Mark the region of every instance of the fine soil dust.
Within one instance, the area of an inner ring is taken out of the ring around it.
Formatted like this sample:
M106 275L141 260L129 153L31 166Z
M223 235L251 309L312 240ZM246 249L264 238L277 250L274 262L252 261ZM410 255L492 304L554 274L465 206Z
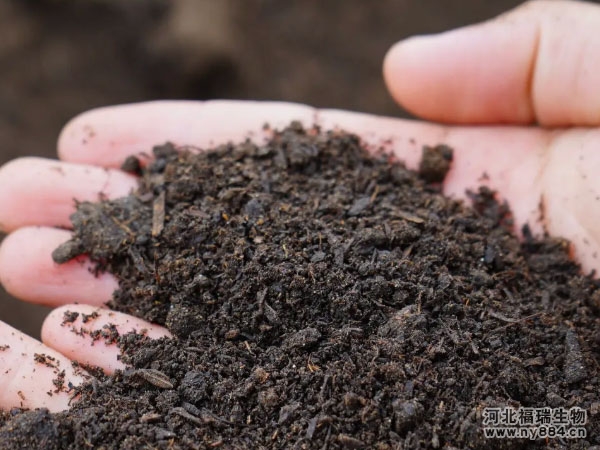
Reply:
M110 306L167 326L176 337L151 342L138 333L119 336L109 327L98 338L118 341L131 368L76 389L81 398L68 413L50 414L43 410L6 414L0 421L1 448L297 448L301 449L526 448L585 448L600 443L599 320L600 292L569 258L567 242L552 239L534 240L526 228L523 243L510 234L508 208L495 202L493 192L484 189L471 193L475 209L441 196L439 183L451 165L452 151L446 145L424 149L423 178L384 154L368 155L356 137L338 132L325 133L293 124L262 146L245 143L199 153L165 144L154 149L155 160L145 170L137 159L129 158L126 169L143 174L138 192L126 198L98 203L81 203L73 216L74 238L53 253L60 263L84 253L121 280ZM484 407L580 407L588 411L586 440L485 440L481 427ZM64 332L81 332L72 326L77 314L66 314Z

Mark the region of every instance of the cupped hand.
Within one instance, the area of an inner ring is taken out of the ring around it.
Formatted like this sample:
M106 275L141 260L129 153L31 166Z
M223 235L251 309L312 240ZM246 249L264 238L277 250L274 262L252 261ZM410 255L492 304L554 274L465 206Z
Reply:
M121 367L116 347L72 331L101 328L108 323L116 324L120 332L145 329L151 337L166 336L166 329L102 308L118 284L110 274L92 275L89 262L82 258L60 266L53 263L50 253L68 237L69 218L74 209L74 201L121 197L136 187L136 179L118 169L128 155L148 152L153 145L167 141L204 148L248 138L260 143L270 136L263 123L279 129L294 120L328 129L337 127L360 135L368 148L384 148L416 169L423 145L446 143L455 148L454 161L443 187L447 194L463 199L466 190L487 184L511 205L517 230L527 222L535 232L562 236L572 241L575 255L586 271L600 269L600 226L600 177L600 91L597 87L600 70L600 7L583 3L553 1L529 3L492 21L431 37L416 37L395 45L385 58L384 75L394 99L414 113L437 124L380 117L335 110L320 110L297 104L222 101L200 102L160 102L104 108L82 114L65 127L57 144L61 162L34 158L21 158L0 168L0 224L10 234L0 247L0 281L9 292L25 301L57 306L44 323L41 344L0 322L0 408L44 406L56 411L67 407L70 393L58 390L52 383L58 371L65 369L65 383L79 384L85 376L72 368L70 360L100 366L109 372ZM74 323L63 323L66 311L80 313ZM55 369L35 355L47 354L56 359ZM99 316L82 323L83 315L98 311Z

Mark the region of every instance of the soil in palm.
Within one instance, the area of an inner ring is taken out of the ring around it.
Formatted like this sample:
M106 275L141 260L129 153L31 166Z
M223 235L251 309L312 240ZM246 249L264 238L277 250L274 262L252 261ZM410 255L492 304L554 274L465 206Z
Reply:
M439 184L452 164L452 150L444 146L425 148L419 175L382 152L368 153L354 135L303 128L294 123L264 144L226 145L204 153L178 149L169 144L154 148L154 160L145 169L138 158L128 159L125 169L141 174L139 191L119 200L80 204L72 218L75 237L53 253L57 263L88 253L100 270L114 273L121 283L110 304L113 308L167 326L175 337L151 342L141 334L118 335L113 328L96 337L118 341L131 368L109 377L98 374L98 379L73 391L80 398L67 413L15 412L0 419L0 447L5 448L293 448L305 449L370 448L583 448L600 443L599 319L600 291L569 257L567 242L551 239L535 240L525 227L523 242L511 235L509 207L494 200L494 193L484 188L471 194L473 207L441 196ZM482 417L485 407L579 407L587 410L586 440L494 440L483 437ZM76 313L65 315L65 332L81 332Z

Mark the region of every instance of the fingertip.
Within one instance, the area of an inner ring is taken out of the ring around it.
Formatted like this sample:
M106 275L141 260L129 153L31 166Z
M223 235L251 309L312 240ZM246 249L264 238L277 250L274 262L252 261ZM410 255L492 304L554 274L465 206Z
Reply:
M35 267L27 267L21 264L23 253L23 243L28 241L29 237L37 232L37 228L33 227L28 227L19 229L5 237L0 245L0 282L6 291L11 294L18 297L22 297L21 289L25 283L20 283L23 278L29 279L31 272L35 272ZM65 234L64 239L60 241L57 245L68 239L69 234L66 232L59 232Z
M384 77L390 93L397 102L412 113L425 119L447 123L529 123L534 116L528 91L531 71L531 60L535 52L536 39L535 28L520 22L494 21L468 26L438 34L412 37L396 44L388 51L384 61ZM518 46L513 45L515 41L520 42Z
M63 264L56 264L51 257L52 252L61 244L69 239L71 235L68 231L42 227L25 227L17 230L6 237L0 245L0 281L8 292L25 301L52 306L75 302L83 302L99 306L105 304L118 286L118 282L111 274L101 273L96 276L91 270L94 266L87 258L79 257Z
M21 203L23 199L19 197L19 183L20 177L25 171L27 166L37 164L41 158L31 157L21 157L7 162L0 167L0 231L5 232L11 231L18 226L15 220L13 211L27 207ZM29 181L38 174L29 171Z
M39 225L71 227L70 216L75 210L76 201L95 201L105 198L115 198L127 195L137 187L138 180L133 176L122 171L68 163L49 159L30 157L22 157L9 162L0 168L0 226L3 231L8 232L24 226Z
M147 118L141 114L136 121L130 119L131 113L136 110L138 104L123 104L96 108L81 113L68 121L60 132L57 144L58 158L64 161L82 164L97 165L109 168L119 168L127 156L150 151L151 147L144 146L143 143L145 138L161 127L162 123L155 123L150 128L147 123ZM145 102L152 109L161 104L168 104L168 101ZM124 147L128 149L125 155L118 150ZM169 122L169 117L163 117L163 122ZM152 144L161 144L165 141L157 141Z
M124 364L119 360L120 351L111 337L110 330L106 330L106 334L102 335L102 328L103 324L99 324L94 314L100 314L99 308L82 308L83 305L67 305L57 308L50 312L43 323L41 331L41 339L44 344L56 350L66 357L85 365L100 367L107 373L112 373L116 370L125 368ZM82 318L81 314L86 314L87 318Z
M6 266L6 251L7 253L6 242L7 238L6 237L0 245L0 285L8 292L10 292L11 276L10 272L6 271L1 269Z
M461 83L456 82L457 73L464 65L466 61L457 62L465 59L464 53L472 53L466 48L460 49L469 43L457 42L457 35L463 34L464 30L456 30L436 35L415 36L396 43L387 54L384 61L384 77L389 90L393 98L403 107L417 116L430 120L441 122L451 122L458 121L459 117L458 111L461 99L456 100L457 91L462 90Z
M14 407L31 408L47 408L52 412L58 412L68 408L72 399L71 387L81 384L88 376L84 371L74 368L70 361L57 352L6 324L0 322L0 387L0 409L7 410Z
M65 323L65 319L72 309L81 305L63 305L55 308L50 311L45 318L42 324L40 335L42 342L53 347L56 347L50 344L54 343L57 339L58 335L64 333L63 327Z
M414 36L401 41L392 46L385 57L383 69L385 82L393 98L403 107L418 116L429 118L440 118L441 112L439 103L440 91L435 88L439 74L435 65L439 65L445 45L444 36L435 35L433 36Z
M143 334L152 339L157 339L171 336L167 329L132 316L126 314L86 305L64 305L53 310L46 318L43 324L41 334L42 340L45 344L66 356L83 364L100 367L109 374L126 366L120 361L120 352L117 342L119 336L132 332Z
M409 60L410 54L407 55L406 47L411 51L411 42L419 38L413 37L395 43L387 52L384 58L383 67L383 75L385 83L393 99L402 106L405 106L406 99L404 94L407 87L406 82L410 81L411 77L409 72L410 68Z
M394 44L389 48L384 57L383 64L383 76L387 86L393 96L394 92L392 90L393 84L390 82L393 81L391 76L395 71L395 65L398 58L397 53L402 50L398 49L402 44L403 41L399 41Z
M59 134L57 142L57 151L59 159L67 161L72 160L71 156L80 148L92 143L97 138L97 134L94 128L90 124L90 120L93 124L94 117L98 115L102 115L102 111L113 107L103 107L92 109L81 113L70 119L63 127Z

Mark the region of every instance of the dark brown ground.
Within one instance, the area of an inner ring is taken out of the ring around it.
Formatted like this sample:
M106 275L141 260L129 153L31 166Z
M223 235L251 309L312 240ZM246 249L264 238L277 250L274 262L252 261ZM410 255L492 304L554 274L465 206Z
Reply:
M121 280L111 304L115 308L168 326L177 338L151 342L132 334L119 337L130 369L80 389L82 399L68 413L49 415L42 411L19 414L0 429L0 448L377 448L555 448L585 449L600 442L599 316L600 292L568 257L568 244L559 240L536 241L527 236L522 244L509 233L510 219L506 205L498 205L486 189L472 194L475 210L440 196L438 185L429 184L383 154L371 159L352 135L320 134L293 126L259 149L251 144L221 147L207 154L178 153L169 144L155 148L156 162L149 167L135 196L98 204L82 203L73 217L75 238L52 255L60 263L84 252ZM548 441L484 440L480 416L486 406L579 407L589 410L588 441ZM424 148L423 176L433 182L441 181L452 157L449 147ZM65 315L65 332L79 332L69 314Z
M127 0L2 0L0 7L0 164L17 156L32 155L54 157L56 137L65 122L79 112L102 105L162 98L246 98L297 101L321 106L353 109L392 115L404 115L388 97L381 78L381 62L386 51L395 41L412 34L440 31L488 18L519 4L521 0L383 0L366 3L362 0L331 0L324 2L313 0ZM3 294L0 298L0 319L39 337L40 322L48 310L20 303Z

